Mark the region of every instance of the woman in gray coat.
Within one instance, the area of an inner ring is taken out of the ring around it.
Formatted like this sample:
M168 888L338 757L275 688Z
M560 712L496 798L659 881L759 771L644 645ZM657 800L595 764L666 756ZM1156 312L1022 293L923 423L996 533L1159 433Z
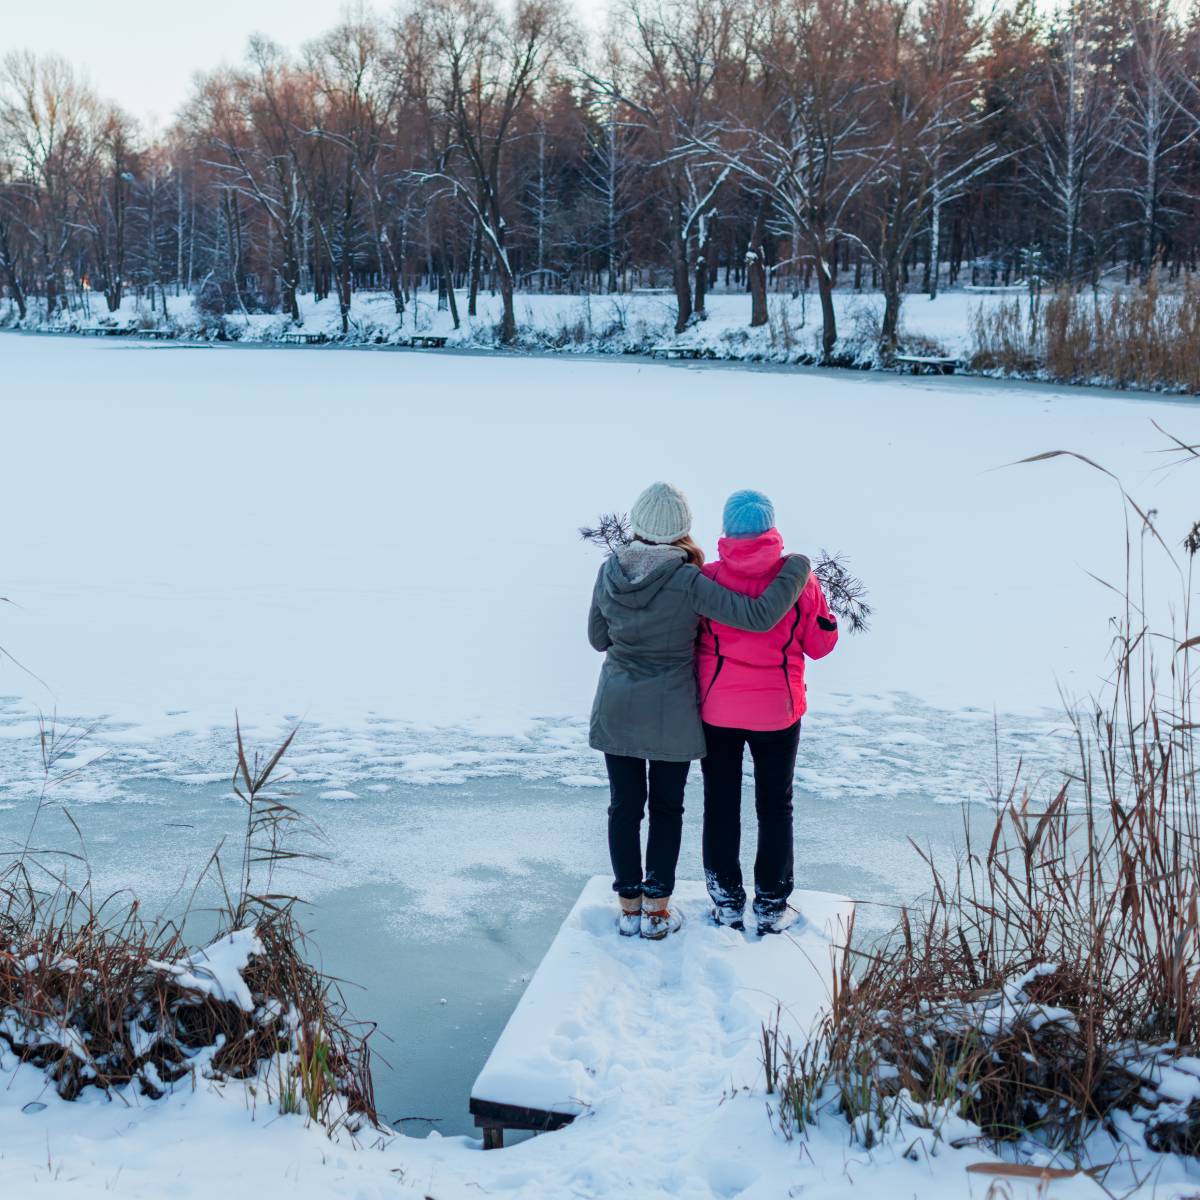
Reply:
M695 641L702 618L760 633L772 628L796 602L811 573L808 559L791 555L765 592L757 599L729 590L702 575L703 554L690 537L691 513L685 496L670 484L655 483L640 495L630 514L631 544L616 551L601 567L594 590L589 618L589 640L596 650L606 652L591 716L590 746L605 753L611 800L608 817L609 845L620 908L619 932L659 940L680 925L670 903L681 840L684 789L691 761L706 754L695 671ZM649 828L643 873L640 826L649 801Z

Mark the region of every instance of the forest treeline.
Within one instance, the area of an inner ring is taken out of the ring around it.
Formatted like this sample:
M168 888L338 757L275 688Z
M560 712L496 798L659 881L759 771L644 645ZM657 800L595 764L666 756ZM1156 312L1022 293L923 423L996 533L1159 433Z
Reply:
M132 115L95 95L71 63L14 50L0 58L0 289L20 316L103 302L114 311L131 288L165 306L168 293L190 290L208 313L278 311L300 321L299 296L335 297L346 329L355 289L389 290L402 314L415 287L435 287L455 318L486 287L502 297L501 341L517 336L514 295L521 290L592 292L663 286L674 291L679 331L702 316L711 289L745 289L749 324L766 324L770 289L816 289L826 358L838 337L832 293L839 286L874 287L884 296L879 349L894 351L904 292L950 285L1095 286L1112 275L1128 284L1192 271L1200 238L1200 13L1156 0L1072 0L1052 12L1025 1L986 13L970 0L615 0L603 34L587 34L563 0L411 0L389 13L354 6L328 33L292 55L256 36L240 66L202 74L168 128L151 136Z

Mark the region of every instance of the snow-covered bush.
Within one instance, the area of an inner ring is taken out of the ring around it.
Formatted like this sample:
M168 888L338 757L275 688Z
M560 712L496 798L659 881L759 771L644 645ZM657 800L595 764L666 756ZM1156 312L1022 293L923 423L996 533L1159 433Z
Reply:
M112 1094L131 1089L152 1101L191 1079L245 1080L283 1112L298 1112L330 1129L376 1122L366 1037L355 1032L336 985L308 962L292 899L275 895L269 879L276 863L299 853L287 845L287 835L304 820L271 789L285 746L261 763L248 761L239 732L235 791L247 808L237 891L226 896L218 934L202 948L189 948L184 937L185 922L146 924L136 899L121 907L96 900L89 884L38 889L33 879L54 872L31 842L0 875L0 1048L41 1069L59 1097L72 1101L90 1086ZM43 734L48 772L62 747L51 731Z

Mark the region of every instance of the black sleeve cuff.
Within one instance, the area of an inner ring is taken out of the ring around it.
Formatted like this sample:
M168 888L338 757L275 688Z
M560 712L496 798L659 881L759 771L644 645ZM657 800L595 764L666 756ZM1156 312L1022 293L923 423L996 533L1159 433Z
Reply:
M835 631L838 629L836 618L828 618L818 615L817 620L818 625L823 631L830 632Z

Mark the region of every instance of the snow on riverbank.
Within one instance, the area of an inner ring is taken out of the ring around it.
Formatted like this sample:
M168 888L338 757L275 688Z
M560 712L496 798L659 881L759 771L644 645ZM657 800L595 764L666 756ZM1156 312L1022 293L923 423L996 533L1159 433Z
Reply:
M674 333L674 295L665 290L591 296L520 294L515 302L521 347L570 352L641 353L665 343L699 347L718 358L790 362L819 354L822 319L816 293L792 297L786 293L769 294L770 324L750 329L750 300L746 294L710 293L705 317L679 336ZM489 348L499 345L500 300L495 295L480 294L478 316L468 317L466 293L457 294L461 326L455 330L448 308L438 309L436 293L416 293L404 314L397 314L391 293L356 292L352 299L349 331L343 334L338 303L333 297L318 301L308 294L300 298L303 332L358 343L392 343L417 333L445 336L450 346ZM32 316L23 327L89 330L112 324L167 329L181 337L228 337L247 342L273 342L298 328L278 313L235 313L216 320L197 313L191 295L166 297L167 313L129 295L116 313L109 313L101 299L94 296L89 307L47 324ZM966 358L971 354L971 314L978 306L990 306L1008 294L1002 291L946 291L933 300L919 294L905 298L901 330L917 352L938 352ZM883 301L879 293L838 291L834 298L840 341L838 353L854 361L873 362ZM0 309L0 327L16 315Z
M983 1195L988 1179L974 1183L966 1168L993 1158L971 1145L951 1150L949 1137L971 1138L972 1129L952 1119L937 1136L908 1122L873 1152L851 1145L845 1123L831 1115L801 1140L788 1141L773 1125L759 1061L760 1024L773 1008L768 990L792 953L803 959L790 974L811 983L788 992L791 1020L805 1024L821 1004L828 949L816 924L766 943L704 924L700 901L688 902L686 931L662 944L617 939L609 906L584 897L569 932L594 968L611 959L609 987L592 987L574 1001L567 992L548 1043L554 1053L584 1071L588 1088L585 1110L570 1128L499 1151L482 1152L474 1139L363 1136L357 1145L344 1135L335 1143L297 1117L279 1117L261 1086L196 1084L155 1103L131 1096L64 1103L42 1086L39 1073L0 1052L0 1159L7 1195L84 1197L102 1190L135 1200L271 1197L285 1192L302 1200L372 1200L393 1195L455 1200L482 1194L512 1200L544 1200L563 1196L767 1200L790 1196L920 1195L927 1200ZM1083 1176L1040 1187L1038 1181L1010 1180L1010 1197L1099 1198L1102 1189ZM1171 1159L1160 1161L1157 1197L1181 1196L1182 1167ZM829 907L810 897L810 916L823 920Z

